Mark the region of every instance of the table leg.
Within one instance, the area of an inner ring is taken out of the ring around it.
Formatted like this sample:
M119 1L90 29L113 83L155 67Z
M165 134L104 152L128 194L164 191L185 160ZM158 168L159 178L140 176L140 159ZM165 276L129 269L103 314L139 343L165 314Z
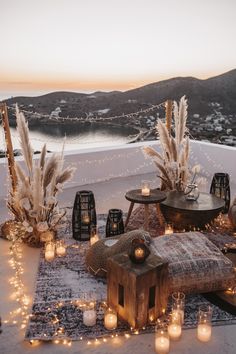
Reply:
M145 218L144 222L145 220L144 227L145 231L149 230L148 229L149 221L149 208L148 204L146 204L144 205L145 209Z
M125 223L125 229L127 227L131 214L134 206L134 202L131 202L130 205L127 216Z
M164 225L162 211L161 213L160 206L159 204L156 204L156 208L158 220L159 220L160 226L163 226Z

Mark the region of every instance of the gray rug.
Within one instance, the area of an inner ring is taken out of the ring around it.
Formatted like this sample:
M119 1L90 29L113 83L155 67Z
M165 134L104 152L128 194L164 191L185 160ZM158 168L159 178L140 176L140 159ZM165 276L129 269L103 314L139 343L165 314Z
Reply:
M88 242L80 243L72 239L71 222L66 222L59 233L59 237L66 239L67 249L67 253L65 257L61 258L57 258L51 263L45 261L43 251L41 251L40 260L36 284L35 298L32 309L32 315L25 336L26 340L37 339L47 341L66 338L71 340L92 339L110 335L112 334L103 327L103 317L104 313L102 300L106 300L106 280L96 278L87 272L84 261L87 247L89 247ZM86 327L83 323L83 314L81 309L78 305L78 301L85 298L86 294L91 292L95 293L97 300L97 324L93 327ZM185 317L184 328L192 328L196 326L196 316L199 305L209 303L203 296L199 295L186 296ZM226 312L213 305L213 314L212 325L223 325L236 324L236 317ZM106 215L98 215L98 222L99 234L104 237L105 233ZM124 322L118 320L118 327L115 333L125 333L130 332L129 326ZM221 238L216 235L211 239L221 247L222 242ZM154 326L147 326L142 332L150 332L154 331Z

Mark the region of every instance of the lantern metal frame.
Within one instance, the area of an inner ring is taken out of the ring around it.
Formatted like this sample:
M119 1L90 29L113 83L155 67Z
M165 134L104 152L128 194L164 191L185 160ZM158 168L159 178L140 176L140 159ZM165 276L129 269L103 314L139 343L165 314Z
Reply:
M106 237L111 237L119 235L124 233L124 226L123 217L123 213L121 209L111 209L108 211L108 215L106 225Z
M230 205L230 178L228 173L215 173L212 180L210 189L210 193L224 200L225 202L225 206L222 212L224 214L228 212Z
M76 193L73 209L72 218L72 231L74 239L80 241L86 241L90 240L91 233L97 225L96 209L95 204L95 199L92 191L82 190Z

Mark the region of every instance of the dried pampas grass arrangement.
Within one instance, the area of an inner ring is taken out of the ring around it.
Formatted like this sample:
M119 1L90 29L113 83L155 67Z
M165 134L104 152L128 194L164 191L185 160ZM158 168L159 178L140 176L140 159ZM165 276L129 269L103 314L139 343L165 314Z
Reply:
M161 180L161 189L174 190L183 191L186 185L188 184L191 177L191 173L189 169L189 139L186 126L187 116L187 109L188 107L186 99L184 95L180 100L179 105L175 101L173 105L174 119L174 136L170 134L165 124L159 119L156 128L160 141L162 151L161 155L154 149L150 147L144 147L144 153L154 160L154 162L160 172L158 176Z
M22 227L26 232L20 233L20 237L24 236L24 240L31 245L40 246L40 235L42 232L55 231L59 223L65 215L65 211L60 211L58 207L57 194L61 191L64 184L73 177L75 168L71 167L63 168L64 160L64 145L61 154L52 154L49 159L46 159L46 145L44 145L38 163L33 160L33 150L30 142L28 125L23 114L16 105L16 114L17 130L24 159L25 165L25 170L16 162L16 171L18 179L16 191L12 193L8 202L8 208L13 214L17 223L21 223Z

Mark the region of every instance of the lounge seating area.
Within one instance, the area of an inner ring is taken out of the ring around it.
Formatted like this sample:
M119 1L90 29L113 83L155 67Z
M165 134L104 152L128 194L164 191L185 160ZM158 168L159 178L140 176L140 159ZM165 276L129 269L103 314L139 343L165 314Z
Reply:
M235 153L234 148L216 147L221 153L214 157L215 150L210 145L212 156L200 142L192 142L193 157L196 150L198 161L202 166L200 177L205 177L204 183L198 186L198 195L188 200L190 192L171 190L160 191L155 168L141 153L144 144L114 148L109 151L90 151L76 155L68 154L65 158L66 162L82 157L79 161L81 176L76 170L74 181L57 197L60 204L59 216L54 220L55 215L49 216L46 222L58 225L54 234L39 221L36 228L39 233L38 243L32 243L30 224L24 224L24 230L16 222L1 229L2 237L8 240L0 239L2 258L0 275L2 284L0 313L2 320L1 351L8 353L19 352L63 352L66 346L71 353L81 352L88 353L121 353L135 351L140 354L149 351L159 353L188 353L193 352L222 353L234 353L236 346L233 334L236 327L235 299L236 273L235 257L236 237L234 226L224 211L227 193L217 196L210 189L215 172L229 172L231 195L235 195L235 173L225 157ZM3 201L4 187L1 191L1 223L9 219L8 211ZM29 219L35 217L36 209L30 214L25 199L23 209ZM221 154L225 156L223 170L218 163ZM43 176L43 185L47 188L53 179L48 182ZM213 170L209 170L209 159L214 160ZM18 176L23 163L23 159L19 158ZM33 184L33 202L38 195ZM10 210L17 213L16 204L12 204ZM6 173L6 160L0 167ZM143 191L143 180L150 182ZM55 198L47 203L53 204L49 212L54 208ZM118 219L114 217L114 210L119 210ZM35 160L43 166L42 157ZM124 163L116 168L119 158ZM177 196L174 203L172 194L179 192ZM170 199L172 211L167 210ZM19 236L24 242L16 243ZM79 199L74 203L76 192ZM55 184L56 191L62 187ZM58 178L61 182L64 171ZM132 171L131 161L136 167ZM96 163L104 168L97 169ZM95 173L91 176L91 166ZM21 178L23 184L27 178ZM135 202L138 208L133 210ZM206 203L204 196L209 198ZM134 196L130 191L136 191ZM36 245L42 248L32 248Z

